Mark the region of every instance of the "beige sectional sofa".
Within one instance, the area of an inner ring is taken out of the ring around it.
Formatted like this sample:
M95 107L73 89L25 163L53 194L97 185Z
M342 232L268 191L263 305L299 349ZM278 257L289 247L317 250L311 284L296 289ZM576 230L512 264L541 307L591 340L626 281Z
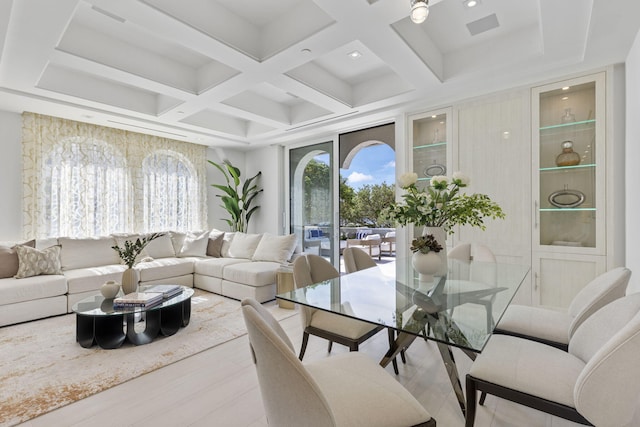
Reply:
M140 256L136 267L140 272L140 284L171 283L198 288L236 299L251 297L263 302L274 299L276 291L276 272L281 265L291 261L297 248L295 235L277 236L266 234L227 233L215 230L195 233L169 232L149 243ZM35 241L35 248L20 249L21 258L13 245L0 245L0 326L7 325L72 312L72 306L77 302L97 292L106 280L120 281L126 265L122 264L113 246L138 237L138 234L104 236L95 238L61 238ZM17 278L11 272L17 257L23 265L33 261L29 277ZM37 274L44 261L40 259L48 250L50 265L44 267L48 274ZM59 259L52 259L51 249L59 246Z

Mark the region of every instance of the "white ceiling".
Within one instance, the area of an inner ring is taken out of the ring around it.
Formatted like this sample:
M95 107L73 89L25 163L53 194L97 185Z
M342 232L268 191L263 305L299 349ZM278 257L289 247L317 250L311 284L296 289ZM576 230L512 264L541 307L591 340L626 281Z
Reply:
M243 149L274 143L286 143L327 132L333 132L388 119L398 112L445 104L454 100L541 80L549 76L573 73L623 61L640 27L640 3L636 0L482 0L476 8L466 9L461 0L430 0L430 14L423 24L413 24L408 17L410 0L89 0L0 0L0 109L19 112L30 111L222 147ZM494 14L500 26L471 37L467 24ZM353 51L361 52L359 59L348 56Z

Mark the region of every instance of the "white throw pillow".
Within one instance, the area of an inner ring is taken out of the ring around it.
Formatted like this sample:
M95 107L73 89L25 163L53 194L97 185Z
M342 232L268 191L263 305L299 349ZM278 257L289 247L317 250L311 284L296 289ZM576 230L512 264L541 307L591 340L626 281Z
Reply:
M118 254L112 247L116 244L116 240L111 236L103 236L94 238L75 238L61 237L58 239L61 246L61 252L60 257L62 268L68 270L108 265L120 264L120 258Z
M233 258L252 259L254 253L262 237L262 234L248 234L237 232L231 241L228 253L229 253L229 257Z
M255 261L270 261L284 263L290 259L296 247L297 240L295 234L293 234L278 236L265 233L259 243L252 258Z
M189 232L185 233L180 249L176 251L176 257L187 257L192 256L201 257L205 257L207 249L209 234L208 230L203 232L193 233Z
M229 252L229 248L230 250L231 243L236 233L234 232L225 232L221 249L221 256L224 257L230 257Z
M176 257L175 251L171 237L170 233L166 233L161 236L149 242L145 248L145 251L148 256L155 259L162 258Z

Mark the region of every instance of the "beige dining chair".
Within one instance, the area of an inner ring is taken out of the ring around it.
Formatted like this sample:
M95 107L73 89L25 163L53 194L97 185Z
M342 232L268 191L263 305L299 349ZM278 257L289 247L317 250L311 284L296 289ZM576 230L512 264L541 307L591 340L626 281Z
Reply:
M357 351L360 344L380 331L385 328L378 325L350 318L337 314L300 305L300 316L303 326L303 339L299 357L302 361L308 343L309 335L317 336L329 340L328 351L331 352L333 342L348 346L351 351ZM311 254L306 254L298 257L294 262L293 266L294 284L297 290L313 284L339 277L339 273L325 258ZM345 302L345 310L349 309L348 302Z
M586 285L574 298L567 310L557 310L534 306L510 305L496 327L495 333L517 336L545 343L566 350L571 337L577 329L588 317L607 304L625 295L632 271L624 267L618 267L598 276Z
M535 341L507 335L493 335L482 352L473 363L466 378L466 427L472 427L475 419L477 391L484 392L582 424L601 426L627 426L634 415L640 392L640 369L637 360L640 349L640 292L616 300L606 305L581 323L570 338L567 351Z
M367 356L357 353L347 353L316 361L303 363L296 358L293 345L281 326L266 308L253 299L245 299L241 303L268 424L272 426L285 427L303 426L308 427L377 427L410 426L431 427L437 424L429 413L408 391L381 367Z
M343 252L343 258L346 274L353 273L365 269L377 267L376 263L364 250L354 247L348 247ZM391 328L387 328L390 344L391 345L396 338L395 330ZM399 372L396 358L393 358L392 364L395 374L399 374ZM402 362L406 364L405 348L400 353Z

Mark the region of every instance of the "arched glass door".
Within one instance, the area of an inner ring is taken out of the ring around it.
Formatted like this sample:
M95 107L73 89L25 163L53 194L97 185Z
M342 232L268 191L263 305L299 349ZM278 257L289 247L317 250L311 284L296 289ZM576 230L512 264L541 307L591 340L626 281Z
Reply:
M290 232L296 234L304 252L321 255L335 265L334 254L334 239L333 233L334 227L333 156L333 140L328 142L292 149L289 152Z

